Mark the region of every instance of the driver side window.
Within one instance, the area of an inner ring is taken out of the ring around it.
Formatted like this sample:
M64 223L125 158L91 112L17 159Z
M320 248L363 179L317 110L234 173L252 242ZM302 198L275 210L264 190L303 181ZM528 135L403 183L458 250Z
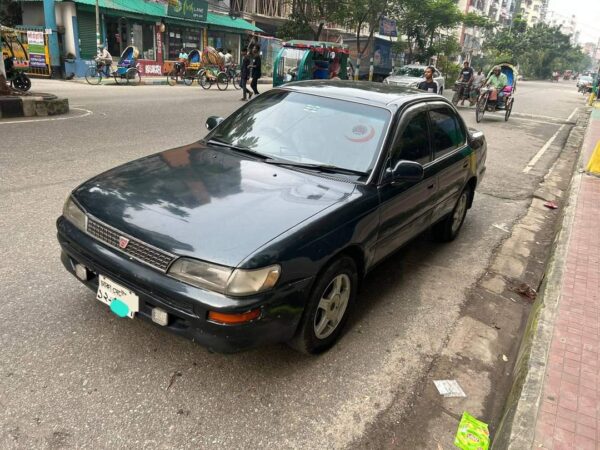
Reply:
M394 167L399 160L408 160L417 162L423 165L430 162L431 158L428 131L428 123L427 112L423 111L416 114L406 124L394 143L392 151L392 167Z

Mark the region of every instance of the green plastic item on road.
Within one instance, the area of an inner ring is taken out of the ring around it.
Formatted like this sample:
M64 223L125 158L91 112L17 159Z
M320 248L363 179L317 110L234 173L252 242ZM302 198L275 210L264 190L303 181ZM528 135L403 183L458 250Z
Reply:
M489 438L489 432L487 424L478 420L466 412L463 412L462 418L459 424L454 443L455 446L463 450L488 450L490 441Z
M111 311L118 316L122 318L126 317L128 315L129 309L128 305L119 299L116 298L111 302L110 307Z

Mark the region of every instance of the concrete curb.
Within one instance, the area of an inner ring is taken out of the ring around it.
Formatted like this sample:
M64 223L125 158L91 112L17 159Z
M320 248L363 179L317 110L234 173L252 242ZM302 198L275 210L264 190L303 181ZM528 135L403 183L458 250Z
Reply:
M166 76L161 77L148 77L142 78L141 85L148 85L152 86L159 85L167 85ZM102 80L101 84L115 86L120 85L115 82L113 78L108 78ZM258 80L258 85L272 85L272 78L262 78ZM67 81L84 84L87 84L85 78L74 78L71 80L67 80ZM193 86L198 86L194 81ZM127 86L126 84L123 85Z
M566 200L560 230L555 238L555 247L548 263L548 270L530 314L525 332L523 336L514 370L514 383L508 398L503 419L493 442L492 449L523 450L532 448L534 442L537 417L542 397L548 355L554 329L554 324L560 296L564 266L580 187L583 155L580 149ZM511 403L511 399L516 399L516 405ZM576 146L581 148L583 139ZM569 147L568 141L565 147Z
M68 113L69 109L68 99L64 98L59 98L51 94L40 94L18 96L6 96L0 97L0 118L30 117L37 116L49 116Z

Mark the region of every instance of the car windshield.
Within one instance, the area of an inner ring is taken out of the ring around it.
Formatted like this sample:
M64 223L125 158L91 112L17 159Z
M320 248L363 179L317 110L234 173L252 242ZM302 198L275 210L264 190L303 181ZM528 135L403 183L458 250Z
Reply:
M301 93L282 90L272 90L261 95L231 115L211 133L207 136L206 140L213 140L281 161L319 165L361 172L367 175L374 166L391 114L387 109L341 100Z
M417 77L424 77L424 68L410 67L406 66L395 70L394 75L402 76Z

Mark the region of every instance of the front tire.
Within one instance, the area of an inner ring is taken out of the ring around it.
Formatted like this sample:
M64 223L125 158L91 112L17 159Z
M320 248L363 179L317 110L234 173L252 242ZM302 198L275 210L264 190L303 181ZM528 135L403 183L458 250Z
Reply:
M227 74L224 72L219 72L216 77L217 88L222 91L227 89L228 88L229 80Z
M434 225L432 230L435 240L442 242L448 242L452 241L457 237L464 222L472 193L472 189L467 185L462 191L452 212L438 223Z
M85 75L86 82L91 85L99 85L102 79L102 75L99 69L95 67L89 67Z
M167 76L167 84L171 86L174 86L178 84L179 72L176 68L172 68L168 75Z
M476 123L480 123L485 113L485 112L487 106L487 102L488 96L486 95L482 95L478 100L476 106Z
M510 117L514 101L515 100L511 98L509 102L506 106L505 119L505 121L508 121L509 117Z
M460 92L456 91L453 96L451 101L453 105L457 106L459 101L459 93Z
M357 267L353 259L346 255L332 262L321 275L317 278L305 308L304 314L295 336L289 344L298 351L308 354L319 354L331 348L340 336L348 317L350 308L356 297L358 282Z

